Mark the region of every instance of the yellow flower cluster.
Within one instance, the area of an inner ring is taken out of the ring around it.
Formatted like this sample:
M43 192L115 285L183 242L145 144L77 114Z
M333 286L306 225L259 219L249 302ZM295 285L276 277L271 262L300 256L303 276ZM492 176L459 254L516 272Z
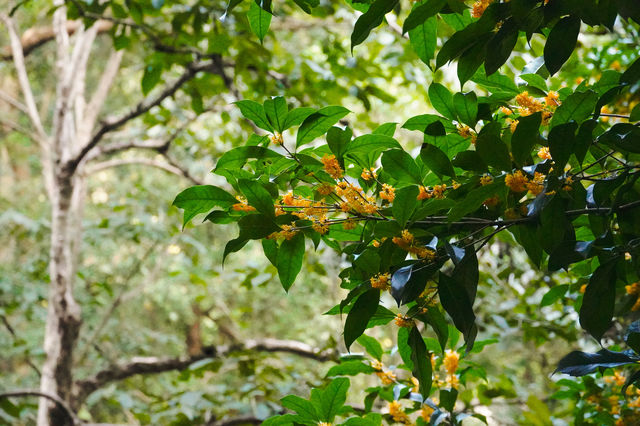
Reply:
M493 1L494 0L477 0L473 5L471 16L475 18L480 18L488 7Z
M288 212L301 219L308 219L316 222L325 223L327 219L325 205L321 202L315 202L294 195L292 191L290 191L283 195L279 204L275 206L276 210L276 215L281 215ZM285 209L297 208L294 210L285 210Z
M240 202L232 206L233 210L238 211L242 211L246 212L255 211L256 209L248 204L247 199L244 197L240 195L236 196L235 198Z
M404 411L401 405L398 401L393 401L388 404L388 408L389 414L392 417L394 421L402 423L409 424L410 420L408 416Z
M459 361L460 356L458 352L453 351L449 349L447 349L443 360L443 364L448 375L449 374L455 374L458 367Z
M444 198L444 193L447 189L447 185L442 184L440 185L436 185L432 187L428 187L422 186L419 187L419 193L416 200L421 200L433 198L437 198L439 199ZM453 188L456 189L460 185L454 182Z
M538 157L543 160L551 160L552 158L549 149L549 147L544 146L540 148L537 154Z
M317 426L332 426L332 423L328 422L319 422L318 421Z
M410 318L398 313L395 318L394 323L399 327L408 328L412 328L414 324L413 320Z
M364 168L361 174L361 178L367 181L377 178L377 174L374 168Z
M546 177L543 173L535 172L532 180L527 183L527 188L532 195L536 196L541 193L544 187L544 181Z
M374 214L377 210L377 206L373 197L366 196L363 192L361 188L356 185L350 184L346 182L339 182L335 189L337 195L341 197L344 201L340 204L340 208L345 212L354 211L361 214Z
M384 366L381 361L375 360L371 360L370 363L371 367L377 371L382 371L384 367Z
M629 285L625 286L626 293L629 295L638 297L637 298L635 304L633 305L631 309L632 311L636 311L640 310L640 282L636 282Z
M290 225L280 225L282 231L271 233L266 239L278 239L283 238L289 240L293 238L299 231L296 227L294 223Z
M527 91L524 91L516 96L516 103L520 106L519 113L522 116L527 116L532 114L543 110L544 106L541 102L529 95Z
M421 416L425 423L429 424L430 422L431 417L435 410L431 407L429 405L424 404L422 407L421 412Z
M437 303L435 296L437 293L437 286L431 286L427 285L425 289L423 291L419 296L419 298L425 300L426 304L422 306L435 306Z
M326 234L329 230L329 224L327 219L321 219L317 220L314 220L312 224L312 229L317 232L321 234Z
M390 202L393 202L395 198L395 190L392 186L387 184L383 184L382 189L379 194L380 198L384 200L386 200Z
M392 384L396 380L396 376L393 372L389 371L380 371L375 373L380 379L383 385L387 386L388 385Z
M435 251L429 248L421 246L416 246L414 236L407 230L403 230L401 236L402 237L393 237L392 242L397 245L404 250L410 253L415 255L419 258L431 261L431 260L435 259L436 253Z
M346 230L351 230L355 229L357 225L357 221L353 219L349 219L345 221L344 220L342 227Z
M321 160L324 166L324 170L334 179L338 179L343 177L344 173L338 161L334 155L324 155Z
M270 142L276 145L283 145L283 143L284 143L282 134L278 132L275 132L273 135L269 136Z
M480 184L483 186L489 185L489 184L493 183L494 180L492 176L490 175L483 175L480 179Z
M326 183L322 183L322 184L316 187L316 191L322 196L326 196L330 194L334 191L334 186L330 184Z
M372 287L376 289L379 289L385 291L389 289L390 287L390 274L388 273L385 273L381 274L377 274L369 279Z
M526 190L526 186L528 182L528 178L524 175L522 171L518 170L512 174L508 174L505 178L505 185L510 188L511 191L517 193L523 192Z

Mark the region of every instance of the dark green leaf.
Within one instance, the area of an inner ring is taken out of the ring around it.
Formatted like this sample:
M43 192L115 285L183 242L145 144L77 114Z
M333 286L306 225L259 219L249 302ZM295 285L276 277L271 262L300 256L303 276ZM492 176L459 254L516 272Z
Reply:
M248 159L253 159L274 161L284 157L280 154L267 148L260 146L244 146L235 148L222 155L218 161L214 170L216 172L224 169L232 171L242 168Z
M312 393L312 401L314 404L321 420L327 423L332 423L342 407L343 407L346 400L347 392L350 385L349 379L345 378L335 378L323 390L315 389ZM319 395L319 401L315 401L314 395Z
M513 135L511 139L511 148L515 162L521 166L530 162L531 156L531 152L534 146L539 140L539 129L542 117L540 112L525 117L521 117Z
M468 293L463 283L456 279L441 272L439 276L438 291L442 305L445 310L452 319L456 328L462 332L466 342L467 347L467 351L471 350L477 333L477 328L475 324L475 315L472 307L472 303L469 299Z
M395 179L400 182L416 183L421 184L421 176L420 171L414 159L405 151L401 149L392 149L384 152L381 159L381 163L385 172L386 172Z
M570 57L574 50L576 45L581 23L580 18L574 15L570 15L563 18L557 22L549 34L544 49L544 58L546 67L550 75L554 75Z
M613 352L606 349L602 349L596 353L587 353L579 351L574 351L562 358L559 362L555 372L559 372L573 376L581 376L592 373L599 368L611 368L638 362L638 357L632 357L625 353L621 352Z
M478 107L476 94L473 92L469 92L465 94L461 93L456 93L453 97L453 104L457 115L463 123L468 125L473 128L477 121Z
M445 175L452 177L456 176L451 162L445 153L437 147L427 143L423 143L420 153L420 157L426 166L439 176Z
M262 184L256 181L245 179L240 179L238 182L238 187L247 199L248 204L254 207L258 211L273 220L275 217L274 202L270 193L266 190Z
M615 299L615 292L616 270L617 261L613 260L599 266L592 275L586 289L579 315L581 327L591 334L599 342L603 335L610 327L614 311Z
M638 354L640 354L640 321L635 321L630 324L625 333L624 338L626 344Z
M315 109L307 107L303 107L301 108L297 108L289 111L286 117L284 122L283 129L284 130L288 129L294 126L300 125L308 116L315 112Z
M476 141L476 150L478 154L486 164L501 171L508 171L512 169L512 165L507 145L502 140L499 135L491 132L481 132Z
M272 265L277 267L278 244L275 240L271 239L262 239L262 243L263 251L265 255Z
M485 69L486 74L490 75L497 71L508 59L518 39L518 27L513 19L507 19L502 25L495 35L487 44L486 50Z
M427 19L425 22L409 31L410 42L417 55L426 65L430 65L431 58L433 59L437 43L437 18L434 16Z
M637 58L622 75L620 78L620 83L624 83L630 85L635 83L640 80L640 58Z
M456 113L453 104L453 98L451 92L446 87L439 83L432 83L429 87L428 92L429 98L434 108L445 117L452 119L456 119Z
M457 154L452 161L452 166L460 168L464 170L473 171L484 173L488 172L488 168L486 163L483 158L479 155L478 150L478 142L476 142L476 151L463 151ZM508 157L508 150L505 144L504 149Z
M287 293L301 269L305 251L305 239L303 233L298 233L293 238L283 241L278 251L277 262L277 267L279 278L284 289Z
M237 222L240 229L239 239L243 239L247 240L254 239L261 239L270 235L271 233L279 231L280 229L270 218L262 214L249 214L244 216Z
M398 4L399 0L375 0L364 14L359 17L355 24L351 37L351 49L363 42L367 38L371 31L380 25L384 19L384 16L391 11Z
M367 326L368 321L373 317L377 310L380 296L380 290L372 289L360 295L354 304L347 317L344 328L344 338L347 349L349 349L351 345L356 339L362 335Z
M411 359L413 363L412 373L414 377L418 379L420 393L424 399L428 398L431 389L432 381L432 371L430 359L430 355L426 348L424 341L418 329L415 326L411 328L408 339L408 344L411 349Z
M556 126L551 129L548 136L549 149L552 157L556 165L559 169L563 169L574 149L575 143L575 137L578 126L576 122L572 121L573 122L565 123Z
M557 109L554 114L551 122L551 126L554 127L560 124L568 122L571 120L581 123L589 117L594 110L594 109L599 98L595 92L589 90L585 92L577 92L568 96L562 104Z
M400 225L404 229L407 222L413 214L417 205L417 198L419 191L418 186L407 186L396 191L392 208L392 212L395 219Z
M417 27L424 24L428 19L435 16L444 6L446 4L446 0L429 0L414 7L404 23L402 32L404 33L408 32Z

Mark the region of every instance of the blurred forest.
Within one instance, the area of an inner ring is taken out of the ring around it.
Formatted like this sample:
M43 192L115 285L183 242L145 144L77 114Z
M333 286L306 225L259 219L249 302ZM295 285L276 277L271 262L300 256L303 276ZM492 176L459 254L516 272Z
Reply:
M194 184L225 185L225 180L210 173L220 155L244 143L257 130L232 103L245 99L262 101L282 95L292 108L341 105L353 112L338 124L352 128L356 137L388 122L403 123L416 114L436 113L426 92L431 81L459 90L454 63L433 71L417 55L393 16L352 53L349 37L359 13L359 1L275 1L268 34L254 27L266 23L252 0L4 1L0 8L0 376L0 393L40 389L50 376L52 393L65 399L78 424L224 425L257 423L285 411L279 399L289 394L308 396L310 389L322 385L329 370L346 351L341 335L344 317L324 315L348 293L336 284L346 261L324 245L308 253L295 286L286 294L280 285L277 269L265 258L258 242L222 260L225 243L236 235L229 227L183 225L181 210L171 205L177 193ZM553 375L557 361L572 348L596 350L598 345L577 328L578 314L569 302L581 299L585 277L574 272L547 273L533 266L525 252L506 236L489 243L479 254L480 280L475 313L481 326L476 346L460 363L467 375L460 386L460 403L485 416L490 425L572 425L585 382ZM623 69L637 56L637 24L618 21L613 32L584 27L573 55L562 70L549 80L549 88L574 87L583 81L598 80L605 69ZM32 395L0 399L0 425L64 424L66 415L55 402ZM529 43L521 39L501 72L521 85L518 74L542 52L544 38L536 34ZM396 332L387 326L366 331L389 353L389 365L398 364ZM353 377L348 403L362 407L365 390L381 380L372 375ZM69 334L46 328L56 310L78 305L69 316ZM416 133L400 128L396 136L408 150L423 141ZM628 115L638 100L628 97L604 113ZM621 342L622 327L606 336L613 344ZM452 348L462 336L449 325ZM57 352L51 340L67 346ZM350 352L365 352L357 343Z

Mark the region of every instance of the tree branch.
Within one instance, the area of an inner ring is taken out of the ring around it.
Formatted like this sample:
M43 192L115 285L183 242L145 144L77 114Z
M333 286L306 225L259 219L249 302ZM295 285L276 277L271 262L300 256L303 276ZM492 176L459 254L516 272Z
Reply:
M16 332L8 321L8 320L4 315L0 315L0 318L5 326L5 327L11 335L15 342L18 338ZM25 361L35 372L40 378L41 374L41 373L38 367L30 360L28 356L25 355Z
M16 99L15 99L4 92L0 90L0 99L27 115L29 114L27 107Z
M78 419L76 415L66 402L59 397L59 396L37 390L29 390L19 390L8 392L0 393L0 399L4 398L19 397L28 397L32 396L37 397L42 397L50 400L56 403L67 415L71 421L71 425L79 425L83 423Z
M174 82L162 90L159 94L152 98L143 100L132 109L120 117L109 120L102 125L85 146L64 165L64 171L69 175L73 174L77 168L79 164L85 157L101 140L106 134L118 128L129 121L142 115L148 111L153 107L158 105L165 99L175 94L180 87L195 77L197 73L208 70L216 72L212 62L196 62L188 65L184 73Z
M210 348L210 354L203 353L198 355L173 358L145 357L137 357L126 363L113 366L99 372L93 376L83 380L76 381L73 400L78 404L85 400L91 393L109 383L126 379L141 374L157 374L175 370L180 371L185 369L195 362L207 358L225 358L239 352L251 351L272 352L284 352L319 361L337 360L336 352L329 350L321 351L303 342L288 340L268 339L248 340L242 343L220 346L216 348Z
M246 415L248 416L243 416L217 420L208 421L207 426L232 426L250 424L259 425L264 421L252 415Z
M89 165L84 172L87 176L102 170L118 166L138 164L149 166L161 169L173 174L187 178L193 183L197 185L203 184L199 180L190 175L186 170L176 165L175 161L172 163L159 161L151 158L138 157L136 158L113 159Z

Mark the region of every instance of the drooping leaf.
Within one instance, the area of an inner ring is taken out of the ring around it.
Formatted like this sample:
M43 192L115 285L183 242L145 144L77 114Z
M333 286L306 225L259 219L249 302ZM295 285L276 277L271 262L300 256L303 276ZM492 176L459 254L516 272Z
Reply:
M384 16L391 11L398 4L399 0L375 0L366 12L359 17L355 24L354 29L351 35L351 49L363 42L367 38L371 31L380 25L384 19Z
M431 59L433 59L437 43L437 18L434 16L427 19L425 22L409 31L409 39L414 51L422 61L429 66Z
M357 343L363 346L365 349L371 356L380 361L384 352L382 347L378 341L374 338L363 334L357 339Z
M453 97L453 104L455 112L462 122L473 128L477 122L478 106L476 94L473 92L469 92L465 94L461 93L456 93Z
M257 181L246 179L240 179L238 182L238 186L246 198L249 205L253 207L258 211L273 220L275 217L274 203L271 194L266 190L262 184Z
M458 280L441 272L439 276L438 291L442 305L445 310L452 319L456 328L462 332L467 346L467 351L471 350L477 334L477 328L475 324L475 315L472 307L472 303L469 299L468 293L463 284Z
M250 27L253 33L257 36L261 43L263 42L266 35L269 29L272 17L271 13L258 5L255 1L251 1L249 10L247 13L247 17L249 21Z
M346 400L347 394L350 384L349 378L342 377L333 379L324 389L314 389L312 392L312 396L311 400L314 405L321 420L327 423L332 423L342 407L343 407Z
M420 171L413 157L405 151L401 149L392 149L384 152L381 158L381 162L384 170L400 182L415 183L421 183L421 176Z
M574 149L575 143L575 137L578 126L576 122L573 121L555 126L549 131L548 140L550 153L558 168L563 169Z
M430 355L426 348L424 341L418 329L415 326L410 329L408 340L408 344L411 349L411 359L413 363L412 374L419 380L419 389L420 393L424 399L428 398L431 389L432 381L432 369L430 359Z
M377 311L380 295L380 291L375 289L371 289L359 296L349 313L345 322L344 331L344 338L347 349L349 349L351 345L356 339L362 335L366 328L368 322Z
M282 286L287 292L295 280L302 267L305 250L305 241L304 234L298 233L290 239L285 239L280 246L278 252L278 256L276 260L278 273Z
M613 260L599 266L592 275L585 291L579 315L582 328L592 335L596 340L600 341L603 335L610 327L614 311L615 299L615 292L616 270L617 261Z
M456 112L453 103L453 97L450 91L446 87L439 83L432 83L429 87L428 91L429 99L436 110L445 117L451 119L456 119Z
M519 165L524 165L530 162L532 149L539 139L539 129L541 122L541 113L538 112L525 117L521 117L513 135L511 139L511 148L515 162Z
M395 219L400 225L401 227L405 228L407 222L413 214L417 205L417 197L419 192L418 187L412 185L400 189L396 191L392 208L392 212Z
M548 36L544 49L544 58L546 67L550 75L554 75L570 57L574 50L576 45L581 23L580 18L574 15L570 15L559 20L554 26Z
M409 32L423 24L430 18L435 16L446 4L446 0L429 0L414 7L409 15L403 24L402 32L404 33Z
M420 153L420 157L425 165L431 169L435 173L439 176L446 175L446 176L455 177L456 175L450 160L442 150L435 146L427 143L423 143Z
M599 368L611 368L634 363L637 363L639 358L629 356L627 353L610 351L606 349L602 349L596 353L587 353L579 351L573 351L560 360L555 371L573 376L581 376L592 373Z
M279 96L265 101L263 106L267 117L271 125L279 132L284 131L285 127L284 128L285 123L288 113L288 107L286 102L284 98Z
M486 50L485 69L486 74L490 75L496 72L508 59L518 39L518 27L513 19L507 19L500 28L493 38L488 41Z
M577 123L581 123L588 118L595 108L598 98L597 94L590 90L583 92L577 92L568 96L562 104L558 107L553 116L551 123L551 128L574 119Z

